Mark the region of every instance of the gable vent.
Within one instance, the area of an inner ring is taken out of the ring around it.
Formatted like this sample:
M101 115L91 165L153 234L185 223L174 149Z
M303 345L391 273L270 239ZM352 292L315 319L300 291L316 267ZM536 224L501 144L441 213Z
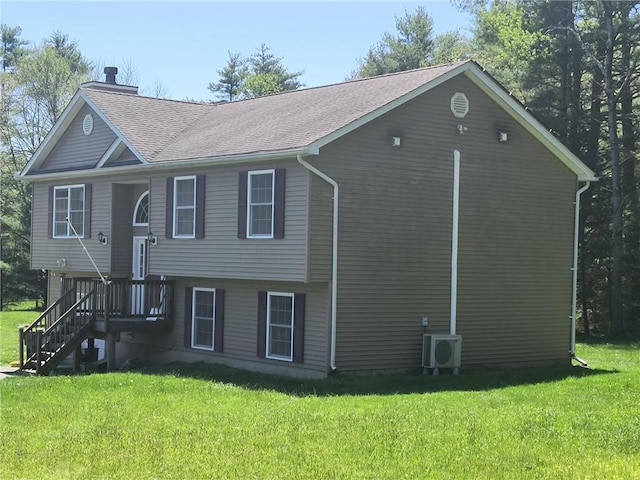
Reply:
M83 133L88 136L92 133L94 124L93 118L91 114L87 114L84 118L82 125Z
M456 92L452 97L450 106L451 110L455 117L460 118L464 118L468 114L469 108L469 102L467 98L464 93Z

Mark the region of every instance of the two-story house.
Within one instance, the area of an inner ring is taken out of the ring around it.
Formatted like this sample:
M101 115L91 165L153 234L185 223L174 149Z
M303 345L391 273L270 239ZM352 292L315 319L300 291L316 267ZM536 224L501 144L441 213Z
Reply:
M204 361L293 376L324 377L330 372L390 372L419 368L436 349L453 347L463 368L570 362L574 352L576 227L578 195L595 178L592 172L474 62L462 62L230 103L205 105L139 96L136 87L117 85L113 69L105 82L91 82L81 87L20 176L33 185L32 268L48 270L50 309L21 335L21 345L43 373L89 338L105 339L111 367L134 355L151 362ZM424 333L449 335L454 343L424 345Z

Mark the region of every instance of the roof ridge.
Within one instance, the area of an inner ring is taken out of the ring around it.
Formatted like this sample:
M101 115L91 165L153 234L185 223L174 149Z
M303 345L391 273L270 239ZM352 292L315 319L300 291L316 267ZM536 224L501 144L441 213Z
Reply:
M152 97L150 96L116 91L104 89L98 89L90 87L86 87L81 85L79 89L84 91L88 91L108 94L111 95L124 96L149 100L154 101L172 102L172 103L192 105L205 106L214 106L218 104L203 103L195 101L185 100L179 100L167 98Z
M240 103L258 99L274 97L320 89L343 85L365 82L387 77L404 75L421 71L439 68L460 66L466 63L472 62L472 60L463 60L465 61L453 62L444 64L434 65L396 72L387 73L370 77L358 78L322 85L318 85L313 87L303 88L275 93L258 97L246 98L229 102L220 102L213 104L209 104L212 106L221 106Z
M371 81L373 80L395 76L405 75L421 71L439 68L458 66L467 63L472 62L472 60L464 60L466 61L453 62L442 64L383 74L370 77L350 79L345 81L311 87L285 91L257 97L250 98L246 98L229 102L225 101L210 103L205 103L193 101L172 99L153 97L138 94L133 96L138 98L142 98L154 101L160 101L191 105L197 105L207 107L221 107L228 105L236 104L264 98L274 97L332 87L340 85L352 84ZM85 87L81 86L80 88L86 90L97 91L113 95L124 95L131 96L131 93L120 92L107 90L100 90L89 87Z

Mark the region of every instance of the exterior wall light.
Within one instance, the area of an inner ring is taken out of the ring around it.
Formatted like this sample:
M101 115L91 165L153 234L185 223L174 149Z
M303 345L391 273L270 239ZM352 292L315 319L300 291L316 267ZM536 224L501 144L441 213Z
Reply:
M498 138L499 142L504 143L508 142L508 133L506 132L498 132Z
M105 245L109 244L108 243L108 237L105 235L100 231L97 236L97 238L100 244Z
M158 239L156 235L154 235L150 230L147 235L147 239L150 244L155 246L156 245L158 244Z
M401 145L401 137L397 136L393 136L392 139L392 146L396 148L399 148Z

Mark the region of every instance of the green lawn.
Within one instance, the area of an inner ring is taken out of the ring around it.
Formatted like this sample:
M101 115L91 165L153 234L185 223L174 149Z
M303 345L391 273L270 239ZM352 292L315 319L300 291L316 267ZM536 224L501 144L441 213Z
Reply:
M0 365L8 365L13 361L18 360L18 327L27 324L31 324L38 316L40 312L33 310L34 306L34 302L23 302L16 305L12 305L8 311L0 311Z
M304 381L262 376L220 367L182 366L150 369L137 373L94 374L89 376L17 377L0 381L0 478L42 479L81 478L165 479L228 478L250 479L418 478L505 479L640 479L640 343L605 344L580 344L579 353L593 368L533 369L514 372L463 373L457 377L444 375L437 378L414 375L360 378L337 376L325 381Z

